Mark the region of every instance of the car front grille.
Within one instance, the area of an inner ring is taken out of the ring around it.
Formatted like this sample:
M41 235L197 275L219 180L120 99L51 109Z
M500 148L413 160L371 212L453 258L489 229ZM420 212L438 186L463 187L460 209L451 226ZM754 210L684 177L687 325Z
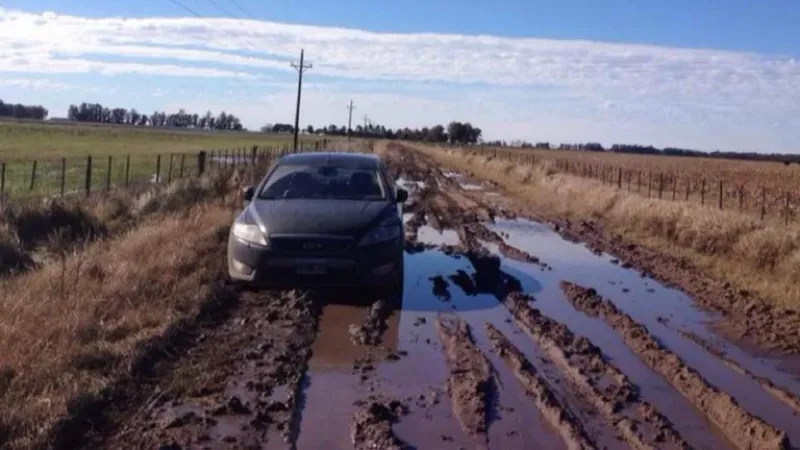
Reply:
M312 237L275 237L270 239L270 247L275 251L291 253L316 254L334 253L344 251L350 248L352 240L350 239L314 238Z

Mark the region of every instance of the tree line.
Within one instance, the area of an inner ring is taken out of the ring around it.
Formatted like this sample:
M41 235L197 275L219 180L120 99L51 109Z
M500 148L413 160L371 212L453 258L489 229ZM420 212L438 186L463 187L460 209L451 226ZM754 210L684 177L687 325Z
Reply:
M40 105L29 105L6 103L0 99L0 117L9 117L17 119L26 119L43 120L47 118L48 114L48 110Z
M69 105L67 119L74 121L139 126L185 128L216 130L235 130L240 131L244 129L239 118L232 114L228 114L223 111L216 115L209 111L204 115L193 113L188 113L182 108L176 113L166 113L162 111L156 111L150 114L140 113L134 108L130 109L122 108L109 108L97 103L82 103L78 105Z
M548 142L538 142L534 144L527 141L506 141L496 140L483 143L488 146L542 149L548 150L553 149L572 151L605 152L672 156L695 157L763 161L774 161L786 163L800 163L800 154L762 153L751 152L715 151L705 151L672 147L658 148L651 145L649 146L630 144L614 144L606 148L602 144L593 142L583 143L562 143L558 145L552 145Z
M403 128L393 129L371 123L364 125L360 124L349 130L344 126L339 126L332 124L326 127L317 128L310 124L300 131L306 134L320 134L336 136L348 136L360 138L396 139L412 141L418 141L434 143L469 144L476 144L480 142L482 132L480 128L474 127L471 123L452 122L446 126L440 125L418 128ZM294 133L294 127L289 124L268 124L261 128L261 132L282 133Z

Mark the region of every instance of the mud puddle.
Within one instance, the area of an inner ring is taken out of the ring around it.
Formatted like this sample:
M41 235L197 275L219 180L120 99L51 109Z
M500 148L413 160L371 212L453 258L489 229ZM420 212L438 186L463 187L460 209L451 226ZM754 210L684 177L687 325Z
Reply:
M610 357L642 390L642 394L670 419L694 446L704 441L713 448L720 444L702 438L707 427L715 428L685 400L676 400L675 393L665 381L647 368L630 350L616 333L599 320L589 318L571 308L558 288L558 283L563 279L594 288L602 295L613 300L617 306L647 328L656 339L697 370L713 385L732 394L745 409L788 433L794 443L800 423L790 407L768 394L753 378L730 369L723 361L713 356L695 343L687 340L666 324L704 336L714 335L706 326L714 317L710 314L696 309L689 298L677 290L664 287L632 270L625 269L613 263L609 255L597 255L582 245L566 241L544 225L524 220L498 220L496 224L487 227L506 236L509 244L532 253L549 262L554 271L540 272L535 267L514 261L504 260L504 266L514 267L537 276L543 288L535 305L544 313L564 323L588 337ZM766 364L749 357L748 367L759 366L764 374ZM787 382L788 373L778 378ZM495 252L496 247L486 244Z
M426 244L430 244L438 246L453 246L458 245L460 241L456 231L448 229L442 230L441 232L428 225L423 225L417 229L417 240L422 243Z
M416 181L401 177L396 180L396 185L406 190L410 193L416 192L416 191L424 189L426 187L426 183L423 181Z
M534 404L527 398L499 359L491 351L491 344L484 334L484 325L487 321L506 331L511 320L508 310L500 304L488 286L481 293L474 282L461 286L453 280L476 279L475 269L467 257L446 254L436 249L405 255L405 278L400 306L391 312L380 344L372 347L358 345L350 336L349 328L364 321L368 313L370 300L366 298L333 300L326 305L320 317L317 339L312 347L312 353L301 396L301 416L297 448L338 448L350 439L350 425L361 401L379 393L382 397L401 402L409 409L392 427L395 437L418 448L482 448L464 429L454 413L453 405L445 389L449 368L434 324L441 315L455 315L462 318L473 329L476 347L496 366L498 385L488 423L487 448L563 448L562 441L543 421Z
M459 187L464 190L471 191L481 191L485 189L485 188L486 187L481 184L474 183L468 182L461 182L460 184L459 182Z
M503 270L517 277L521 282L524 292L535 295L536 300L532 305L546 315L566 325L577 334L585 336L595 345L601 349L610 362L629 377L632 383L639 387L643 398L651 403L672 422L683 437L695 448L714 449L728 448L725 439L707 431L716 427L686 401L678 395L667 382L650 370L627 346L617 333L599 320L587 316L573 308L563 296L558 285L562 275L557 266L551 271L541 271L538 266L501 258L503 262ZM557 369L547 375L551 381L563 377ZM485 244L491 251L499 253L495 245ZM517 344L523 352L527 354L525 345ZM533 360L536 356L528 353L527 357ZM527 248L533 253L537 248ZM545 255L541 251L536 256Z
M508 232L507 242L517 247L535 249L534 253L561 269L561 273L569 273L563 279L594 288L601 295L613 299L618 306L653 331L675 337L663 325L695 335L708 342L712 342L731 359L756 375L769 378L776 384L800 397L800 367L794 367L785 360L758 357L722 338L713 331L713 325L720 316L715 313L697 309L693 300L681 291L664 286L634 270L621 267L613 256L595 253L581 244L576 244L565 240L545 225L524 219L499 219L496 224L487 225L491 230Z

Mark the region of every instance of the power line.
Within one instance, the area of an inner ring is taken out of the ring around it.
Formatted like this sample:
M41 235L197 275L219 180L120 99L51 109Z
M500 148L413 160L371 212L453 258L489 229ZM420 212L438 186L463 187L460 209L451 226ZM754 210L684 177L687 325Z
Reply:
M230 4L231 3L240 11L246 16L252 19L256 19L252 15L239 4L237 0L229 0Z
M231 18L235 18L229 11L222 7L214 0L206 0L226 15Z
M302 83L304 70L312 68L312 64L304 64L304 50L301 49L300 61L299 64L291 63L291 66L297 70L299 75L298 82L298 86L296 110L294 129L294 151L296 152L298 147L299 121L301 98Z
M169 1L188 12L193 15L197 17L202 17L202 16L193 10L181 3L177 0L169 0Z

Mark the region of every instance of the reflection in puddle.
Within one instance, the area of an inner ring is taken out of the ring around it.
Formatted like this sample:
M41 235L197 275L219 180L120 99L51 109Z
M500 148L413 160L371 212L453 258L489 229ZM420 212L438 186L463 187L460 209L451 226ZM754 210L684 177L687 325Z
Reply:
M422 181L414 181L408 180L400 176L396 181L396 185L397 185L406 190L410 192L413 192L417 190L421 190L425 188L426 183Z
M439 246L446 245L452 245L450 246L458 245L460 241L457 233L453 230L446 229L440 232L428 225L425 225L418 228L417 235L417 240L422 243L431 244Z

